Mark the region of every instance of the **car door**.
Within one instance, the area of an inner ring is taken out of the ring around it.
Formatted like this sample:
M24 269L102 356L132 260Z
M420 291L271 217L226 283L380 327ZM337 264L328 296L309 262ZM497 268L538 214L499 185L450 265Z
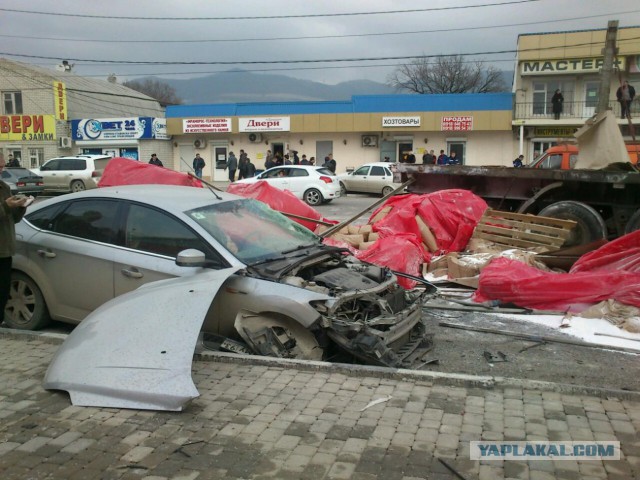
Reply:
M285 189L290 190L289 167L276 167L269 170L266 174L263 179L267 181L270 185L276 188L283 190Z
M359 192L369 192L367 180L370 168L369 166L361 166L353 172L349 179L349 183L348 190Z
M367 191L373 193L381 193L384 187L394 181L389 170L382 166L373 165L370 170L368 178L366 179L367 185Z
M73 322L79 322L91 312L114 296L113 259L116 248L113 244L117 235L116 230L119 202L105 199L84 199L76 201L71 201L60 208L57 204L51 208L56 212L53 218L47 218L47 209L37 211L34 216L29 217L29 221L41 229L29 240L27 254L30 261L30 273L44 294L49 310L53 317Z
M173 277L192 275L201 272L202 268L176 266L175 259L180 251L191 248L202 251L209 260L225 263L210 245L182 221L164 211L142 204L130 203L126 210L123 230L124 234L124 247L116 252L113 265L116 296L134 290L143 284Z
M314 180L318 177L311 177L306 169L298 168L289 168L289 174L287 178L289 182L288 189L295 195L301 199L305 191L309 188L318 188L318 186L314 184Z
M61 167L61 159L52 159L45 163L40 169L38 173L43 177L44 186L46 190L56 190L60 189L59 175L59 171Z

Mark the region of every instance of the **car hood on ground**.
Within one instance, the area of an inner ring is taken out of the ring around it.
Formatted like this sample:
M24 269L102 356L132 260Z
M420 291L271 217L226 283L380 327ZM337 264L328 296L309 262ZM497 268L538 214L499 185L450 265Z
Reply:
M179 411L185 403L199 395L191 377L191 365L197 341L204 319L213 299L222 285L237 269L210 270L198 275L155 282L113 299L96 310L71 332L52 360L45 376L44 385L46 389L69 391L73 405Z

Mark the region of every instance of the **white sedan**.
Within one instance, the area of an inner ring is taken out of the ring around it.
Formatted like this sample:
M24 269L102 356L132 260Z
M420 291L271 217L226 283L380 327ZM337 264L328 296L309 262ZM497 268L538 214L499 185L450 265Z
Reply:
M341 187L341 193L344 197L348 192L359 193L373 193L387 195L400 185L394 183L394 179L390 163L377 162L360 166L355 171L338 175L338 177Z
M279 189L289 191L309 205L314 206L329 202L339 197L341 192L340 183L336 175L325 167L300 165L282 165L267 170L254 177L240 180L234 183L254 183L260 181L266 181L272 186Z

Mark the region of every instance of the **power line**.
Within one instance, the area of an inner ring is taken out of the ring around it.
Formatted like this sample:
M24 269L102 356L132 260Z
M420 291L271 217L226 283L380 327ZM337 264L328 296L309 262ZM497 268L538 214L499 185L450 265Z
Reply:
M22 39L56 41L77 42L83 42L113 44L123 43L132 44L158 43L169 44L196 43L227 43L277 41L335 39L346 38L388 36L411 35L418 34L451 32L450 27L441 29L391 32L382 32L355 34L306 36L290 37L247 38L219 39L179 40L169 40L163 39L151 40L129 39L118 39L114 40L108 39L64 38L0 34L0 37ZM605 14L532 22L526 22L501 25L482 26L476 27L460 26L456 29L466 31L518 27L554 23L559 23L596 18L609 17L613 15L625 15L639 13L640 9L631 11L613 12Z
M511 49L492 51L486 51L466 53L442 54L428 54L398 56L366 57L335 59L268 60L246 61L137 61L115 60L102 60L71 58L67 58L67 61L103 64L134 65L233 65L278 64L332 63L343 62L372 61L403 60L412 60L426 58L436 58L440 57L494 55L510 53L518 53L534 51L571 48L571 47L592 46L601 45L601 42L586 42L576 44L526 49ZM37 58L38 59L57 60L57 57L34 55L19 54L8 52L0 52L0 55L12 57ZM627 41L638 40L640 37L632 37L624 40Z
M103 19L132 20L165 21L213 21L279 19L302 18L337 17L354 16L362 16L396 14L428 12L499 6L537 2L542 0L515 0L506 2L459 6L418 9L392 10L371 12L358 12L315 14L285 15L257 16L206 17L156 17L122 16L96 15L47 12L13 9L0 8L0 11L38 15L80 18Z

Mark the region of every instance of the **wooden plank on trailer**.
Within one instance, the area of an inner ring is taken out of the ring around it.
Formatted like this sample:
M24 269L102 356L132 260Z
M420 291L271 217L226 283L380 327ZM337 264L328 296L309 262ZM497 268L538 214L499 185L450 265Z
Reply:
M558 241L562 244L570 235L571 231L562 231L558 232L558 235L548 235L526 231L515 228L504 228L491 225L478 224L476 228L480 231L504 236L506 237L526 239L543 243L554 243Z
M547 234L550 236L558 236L564 238L569 238L571 231L564 228L560 228L553 226L526 223L521 221L508 220L504 219L495 219L495 221L486 221L489 220L482 217L478 225L485 225L500 228L512 227L510 228L523 231L531 231L532 233Z
M547 249L554 249L561 245L557 244L555 245L547 243L542 243L519 239L508 238L481 232L479 232L472 237L479 239L487 240L497 244L512 247L519 247L526 248L541 247Z
M487 209L484 214L484 217L490 217L501 218L525 221L529 223L536 223L546 225L555 225L562 228L573 228L577 222L571 220L559 219L551 217L544 217L528 214L523 214L511 212L507 212L491 209Z

